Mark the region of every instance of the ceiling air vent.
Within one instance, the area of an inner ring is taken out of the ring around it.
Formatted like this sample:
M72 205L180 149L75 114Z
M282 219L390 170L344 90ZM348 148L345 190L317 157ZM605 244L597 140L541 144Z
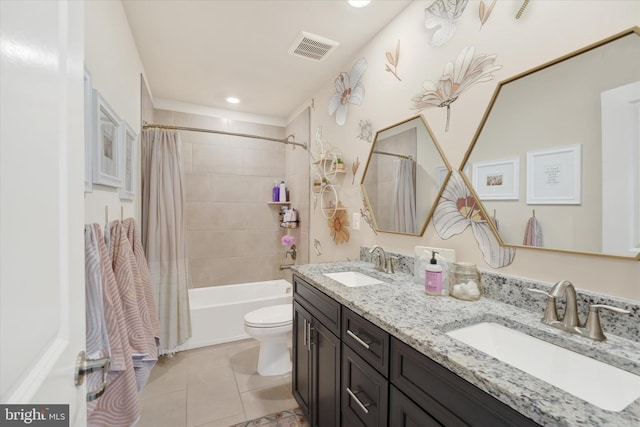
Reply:
M299 56L317 61L319 61L326 57L339 43L323 37L305 32L300 32L288 50L289 53L295 56Z

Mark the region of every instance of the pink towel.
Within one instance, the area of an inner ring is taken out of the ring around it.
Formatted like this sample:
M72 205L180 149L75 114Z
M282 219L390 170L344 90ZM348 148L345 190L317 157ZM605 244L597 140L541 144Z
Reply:
M538 221L534 215L528 221L526 226L525 235L523 241L523 245L530 246L534 246L538 247L542 246L542 232Z
M110 252L113 269L116 279L126 323L129 343L131 350L139 391L143 388L148 379L151 369L157 360L157 343L155 338L150 314L139 268L131 245L128 239L123 222L115 221L109 224L110 244Z
M140 411L137 386L133 366L133 361L128 343L127 328L117 284L109 254L103 236L101 228L98 224L92 224L93 233L96 237L97 255L99 260L100 277L102 284L102 300L109 343L111 363L108 380L108 385L104 394L96 400L87 403L88 425L94 427L106 427L131 426L139 419ZM92 259L91 264L99 261L95 259Z
M136 377L138 382L138 386L140 390L144 387L149 377L151 370L157 361L159 341L160 327L152 290L150 276L146 260L134 218L130 218L122 221L122 226L127 237L131 251L129 255L129 263L131 268L140 316L147 338L148 354L138 362L134 361Z

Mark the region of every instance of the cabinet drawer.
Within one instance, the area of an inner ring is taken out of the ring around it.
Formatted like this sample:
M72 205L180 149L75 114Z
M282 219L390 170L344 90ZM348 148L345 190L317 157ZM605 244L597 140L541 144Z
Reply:
M352 350L343 343L342 350L343 363L342 370L342 425L352 427L366 426L371 427L386 427L388 412L388 381Z
M352 348L353 350L386 378L388 378L389 368L389 334L377 326L350 310L343 307L342 312L342 340Z
M389 418L389 425L395 427L440 427L442 425L391 384L390 389Z
M335 336L340 336L341 304L309 284L298 276L293 275L294 287L294 296L308 311L328 328Z
M396 339L391 338L391 361L390 378L393 384L443 425L447 426L451 425L455 426L462 425L495 427L504 426L537 426L536 423L468 382L417 351Z

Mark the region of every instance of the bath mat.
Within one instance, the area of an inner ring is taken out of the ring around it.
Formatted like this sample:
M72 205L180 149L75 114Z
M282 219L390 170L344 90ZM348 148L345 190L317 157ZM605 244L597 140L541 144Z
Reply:
M280 411L273 414L267 415L250 421L246 421L230 426L231 427L257 427L255 426L264 427L309 427L309 423L303 413L298 407L296 409Z

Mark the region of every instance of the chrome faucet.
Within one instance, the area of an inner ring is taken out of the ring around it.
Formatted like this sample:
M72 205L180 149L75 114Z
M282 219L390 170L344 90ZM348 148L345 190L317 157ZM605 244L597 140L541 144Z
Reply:
M565 331L571 333L583 336L599 341L605 341L606 337L603 332L600 322L599 313L599 309L606 309L621 314L630 314L630 311L602 304L590 304L589 311L585 324L580 327L577 309L577 297L575 288L572 283L566 280L561 280L554 285L549 293L542 290L534 289L528 289L530 292L542 294L547 297L547 303L544 314L542 319L542 323ZM556 299L564 296L566 301L565 310L561 321L558 319Z
M374 245L369 251L369 254L374 254L374 252L377 252L377 255L375 268L379 271L387 273L394 273L393 258L387 255L382 247L378 245Z

